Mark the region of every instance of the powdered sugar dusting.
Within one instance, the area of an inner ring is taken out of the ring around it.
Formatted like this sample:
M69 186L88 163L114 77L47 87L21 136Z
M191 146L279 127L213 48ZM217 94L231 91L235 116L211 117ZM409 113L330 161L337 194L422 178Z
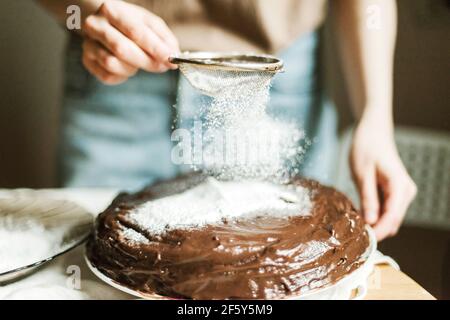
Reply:
M271 81L275 73L263 71L253 72L234 70L219 70L200 67L195 64L188 64L181 67L182 72L193 86L211 98L196 106L198 113L195 117L197 122L201 122L202 132L202 144L195 145L196 140L194 138L194 159L201 159L189 163L194 170L199 170L220 180L257 179L282 183L289 181L292 176L298 174L298 167L305 152L302 141L306 142L304 131L293 121L289 121L278 119L267 113ZM199 136L195 124L190 130L193 137Z
M154 234L162 233L168 230L196 228L211 224L220 223L223 219L252 218L263 215L268 215L276 217L284 217L304 215L309 215L312 206L308 190L300 186L292 186L278 185L267 182L255 181L219 181L210 177L201 183L183 192L170 196L147 202L130 212L129 219L140 227ZM139 240L131 234L131 239Z
M149 243L149 240L144 236L140 233L130 228L124 228L124 230L122 230L122 234L125 239L131 242L136 243L142 243L144 244Z
M32 264L45 259L56 253L62 240L62 233L56 232L47 232L45 228L40 224L29 222L19 225L11 219L0 220L0 273L6 272L12 270Z

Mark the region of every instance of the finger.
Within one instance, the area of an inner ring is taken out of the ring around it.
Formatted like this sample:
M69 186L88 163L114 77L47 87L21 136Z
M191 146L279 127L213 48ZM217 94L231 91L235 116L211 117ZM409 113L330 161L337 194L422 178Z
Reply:
M165 41L168 46L172 49L173 53L179 53L179 45L178 41L176 37L164 21L159 17L149 12L145 17L145 23L164 41Z
M116 6L111 6L106 3L100 8L100 13L104 15L112 25L116 28L154 58L159 64L167 64L171 51L169 47L150 29L138 19L134 16L123 14L118 10Z
M83 46L84 51L86 54L88 59L95 60L106 70L111 73L117 75L126 77L130 77L136 74L138 69L130 65L125 62L121 61L110 53L105 49L96 41L88 39L84 41Z
M87 56L83 56L83 63L87 70L93 75L100 81L105 84L112 85L116 85L122 83L127 80L127 77L126 77L115 75L111 73L106 70L99 64L94 60L90 59L87 58Z
M414 182L408 174L406 170L403 166L399 166L391 170L389 170L392 174L386 174L380 178L385 181L382 184L382 191L385 196L385 200L383 204L382 217L375 228L380 235L380 237L394 236L398 231L410 205L414 198L417 192L417 188Z
M143 20L146 25L151 28L172 51L174 51L170 53L177 53L179 50L178 40L162 18L146 10L140 10L138 14L142 14ZM129 7L129 5L122 2L117 2L112 4L107 2L100 10L104 10L106 14L110 13L112 18L117 16L121 12L126 9L125 6Z
M148 17L145 21L149 28L154 31L157 36L163 41L165 42L169 49L170 55L172 55L180 52L178 41L175 36L172 32L167 26L163 20L156 16L155 15L156 20L152 19ZM169 56L164 58L164 62L169 68L173 70L178 68L178 65L170 63Z
M119 59L134 67L143 69L152 72L159 72L161 68L159 64L148 55L132 41L125 36L108 22L105 17L91 16L85 20L84 29L86 33L90 38L98 41L103 45L114 55Z
M393 181L388 181L382 185L382 191L384 195L384 201L380 219L374 228L375 233L378 239L380 240L385 238L396 234L400 226L406 211L407 205L398 182Z
M372 225L376 223L379 217L379 201L377 184L375 168L371 166L371 168L363 170L363 172L359 174L361 176L357 180L357 184L360 196L361 202L361 208L365 219L368 224Z
M169 59L170 56L179 52L180 51L177 43L175 47L170 47L173 45L165 43L168 54L164 54L160 55L161 60L160 63L165 66L173 70L178 68L178 64L172 64ZM159 36L157 34L153 29L149 28L146 29L149 30L149 31L152 35L155 34L155 43L159 43L157 42L160 41L164 42L164 40Z

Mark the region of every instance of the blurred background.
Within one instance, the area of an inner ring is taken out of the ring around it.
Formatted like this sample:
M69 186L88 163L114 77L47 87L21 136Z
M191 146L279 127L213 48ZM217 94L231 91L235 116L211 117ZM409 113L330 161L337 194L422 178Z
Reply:
M395 117L398 128L397 136L401 154L419 187L419 196L410 211L408 219L397 237L387 240L380 244L381 250L396 259L404 271L437 297L450 299L450 187L449 183L450 159L450 0L398 0L399 12L399 26L395 73ZM66 33L49 16L31 0L1 0L0 5L0 119L0 188L48 188L57 186L56 167L56 144L59 127L59 112L63 79L62 70ZM329 90L341 112L342 145L336 185L354 197L354 190L349 181L346 160L346 148L349 138L348 129L352 123L349 101L333 42L327 40L323 60ZM326 25L325 36L332 37L332 29Z

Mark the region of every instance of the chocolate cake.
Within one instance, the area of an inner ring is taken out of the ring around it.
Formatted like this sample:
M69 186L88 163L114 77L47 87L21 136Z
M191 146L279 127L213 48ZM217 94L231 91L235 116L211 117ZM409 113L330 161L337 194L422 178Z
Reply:
M211 299L267 299L292 297L334 283L360 266L369 243L363 220L348 198L333 188L324 186L314 181L297 178L282 188L300 196L293 200L288 196L276 196L291 210L305 211L298 214L269 214L259 211L250 215L232 215L238 206L221 208L224 214L220 220L212 223L206 219L203 223L188 224L178 228L168 225L163 228L147 228L144 223L134 216L150 215L157 206L146 209L146 204L159 200L170 201L172 195L182 195L205 181L205 177L198 175L188 175L174 180L158 183L134 194L120 194L105 211L97 217L95 232L87 244L87 254L90 261L101 272L123 285L138 291L176 298ZM187 200L182 196L172 200L184 204L181 216L193 210ZM310 206L292 206L296 202L304 202L305 189L310 200ZM228 197L228 202L232 201L239 198Z

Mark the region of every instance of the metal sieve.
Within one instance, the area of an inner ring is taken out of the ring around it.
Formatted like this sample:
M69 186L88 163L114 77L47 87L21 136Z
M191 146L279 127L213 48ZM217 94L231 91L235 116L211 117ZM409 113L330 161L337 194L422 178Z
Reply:
M178 65L180 70L192 86L206 95L213 96L225 90L230 90L237 89L245 85L251 84L255 86L262 86L268 84L273 76L278 72L282 72L283 64L282 60L269 55L262 55L239 53L199 52L185 52L170 57L169 61L174 64Z

